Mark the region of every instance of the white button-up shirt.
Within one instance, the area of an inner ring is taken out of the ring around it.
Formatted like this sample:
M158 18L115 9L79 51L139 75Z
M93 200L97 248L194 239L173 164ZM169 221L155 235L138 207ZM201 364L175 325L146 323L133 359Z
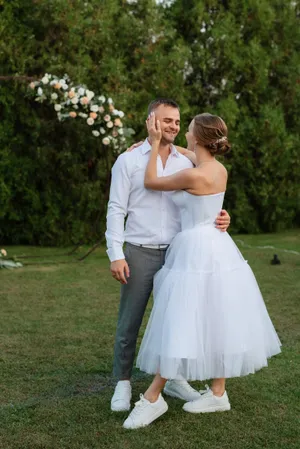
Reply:
M161 244L169 244L180 230L180 217L178 209L170 197L170 192L154 191L144 188L144 181L145 172L149 159L151 147L147 139L142 145L130 152L125 152L119 156L112 169L112 177L107 216L107 229L105 234L107 242L107 253L111 262L120 259L124 259L123 247L124 241L136 244L154 245ZM194 165L186 157L181 155L173 145L164 168L159 155L157 159L157 173L159 177L171 175L183 169L190 168ZM124 220L127 215L127 219L124 233Z

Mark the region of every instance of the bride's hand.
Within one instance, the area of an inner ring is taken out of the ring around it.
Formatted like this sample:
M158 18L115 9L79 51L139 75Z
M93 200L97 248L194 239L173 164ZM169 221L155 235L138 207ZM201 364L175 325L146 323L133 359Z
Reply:
M160 124L159 120L156 120L154 112L151 112L146 122L147 126L148 133L152 144L156 142L159 143L161 139L162 135Z
M143 144L143 141L139 141L141 142L135 143L128 148L127 147L126 152L130 152L136 148Z

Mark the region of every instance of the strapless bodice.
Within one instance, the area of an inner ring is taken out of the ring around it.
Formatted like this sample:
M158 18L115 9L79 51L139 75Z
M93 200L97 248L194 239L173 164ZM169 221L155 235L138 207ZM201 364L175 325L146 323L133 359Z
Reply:
M189 193L182 190L181 191L177 191L172 194L172 199L180 210L181 226L181 230L190 229L199 225L214 225L215 220L222 208L225 192L215 194L198 196Z

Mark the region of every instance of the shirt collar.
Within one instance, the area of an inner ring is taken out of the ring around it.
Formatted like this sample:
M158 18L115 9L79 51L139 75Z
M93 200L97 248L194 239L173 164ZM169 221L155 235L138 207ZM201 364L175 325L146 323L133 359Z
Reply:
M144 155L150 151L151 150L151 146L148 140L149 139L146 139L143 144L142 147L142 152ZM179 152L178 152L173 144L171 144L171 155L174 156L179 157Z

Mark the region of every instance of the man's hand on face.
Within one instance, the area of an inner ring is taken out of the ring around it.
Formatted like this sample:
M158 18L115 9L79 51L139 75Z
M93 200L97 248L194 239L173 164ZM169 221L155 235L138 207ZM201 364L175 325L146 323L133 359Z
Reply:
M230 217L227 211L225 210L221 210L221 211L217 218L215 222L216 224L216 228L221 230L222 232L226 232L230 224Z
M129 267L125 259L120 259L122 260L118 260L111 262L110 268L113 278L120 282L122 284L127 284L127 278L129 278L130 274L130 272Z

